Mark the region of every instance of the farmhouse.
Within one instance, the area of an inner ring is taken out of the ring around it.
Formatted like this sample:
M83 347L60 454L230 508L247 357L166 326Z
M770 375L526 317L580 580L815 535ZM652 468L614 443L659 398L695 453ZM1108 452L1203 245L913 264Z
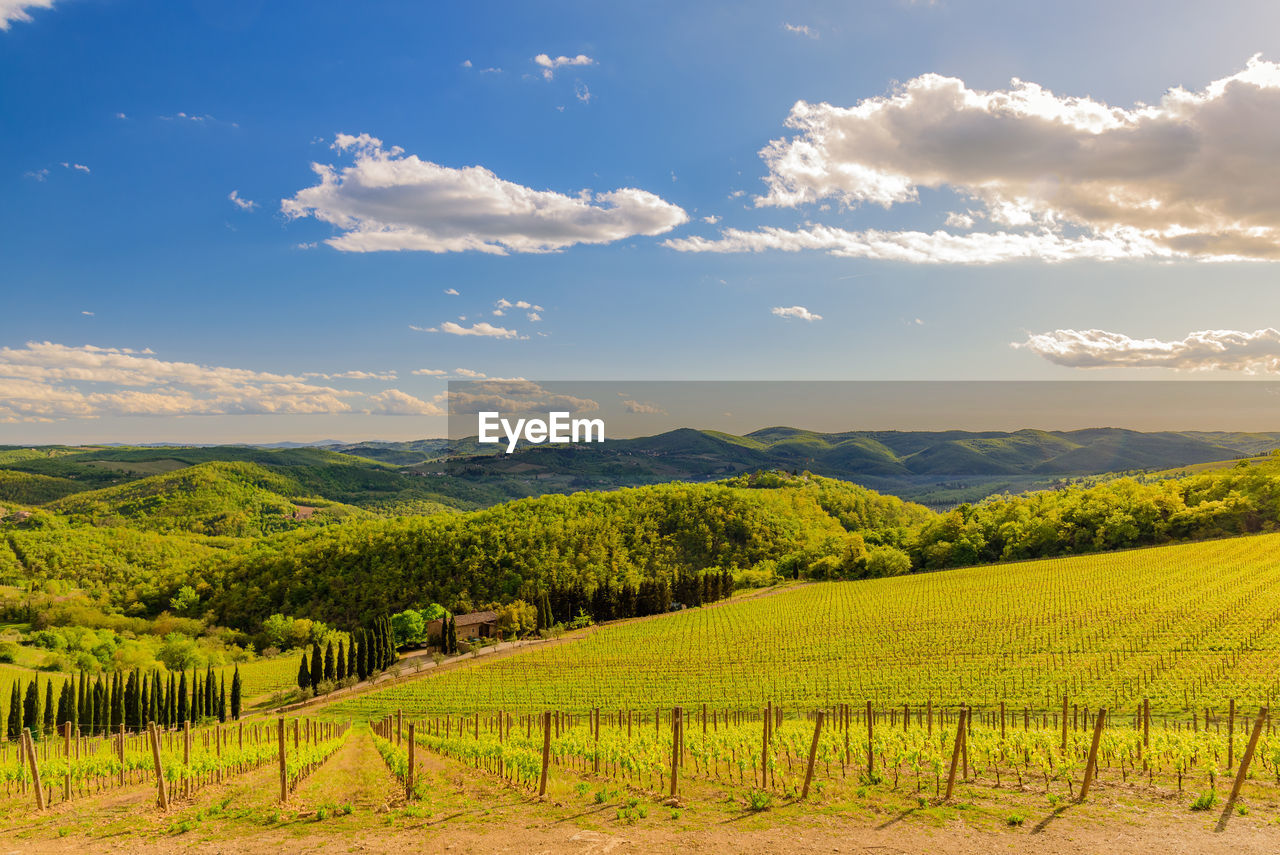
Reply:
M458 641L466 641L478 638L489 638L497 634L497 627L498 617L496 612L490 611L482 611L455 616L455 624ZM441 635L442 620L437 619L428 624L428 637L437 642Z

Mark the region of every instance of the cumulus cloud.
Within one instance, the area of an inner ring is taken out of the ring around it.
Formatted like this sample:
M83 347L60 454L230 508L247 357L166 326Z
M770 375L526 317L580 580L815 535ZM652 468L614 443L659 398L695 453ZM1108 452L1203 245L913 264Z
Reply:
M1123 334L1094 329L1086 330L1062 329L1029 336L1026 341L1012 344L1016 348L1026 349L1056 364L1075 368L1152 367L1188 371L1225 370L1251 374L1280 373L1280 330L1267 328L1252 332L1229 330L1209 330L1193 332L1181 340L1135 339Z
M13 22L29 22L33 20L28 10L33 9L48 9L53 7L55 0L0 0L0 31L7 31Z
M487 322L478 322L469 327L465 327L452 321L440 324L438 328L432 328L425 331L434 332L443 332L451 335L489 337L505 339L515 338L519 336L518 331L492 325Z
M627 412L633 414L667 415L666 411L657 405L651 403L643 402L627 399L622 402L623 409Z
M448 373L446 370L438 369L418 368L411 371L412 375L425 376L443 376Z
M484 411L497 411L507 414L529 414L563 410L578 413L593 412L599 410L599 404L594 400L553 392L534 382L520 378L492 378L455 385L448 394L448 404L450 415L471 414Z
M239 209L247 211L251 211L257 207L257 202L240 197L237 190L232 190L227 198Z
M424 401L397 389L392 388L371 396L369 400L369 413L384 415L442 415L446 412L435 403Z
M269 414L319 414L408 411L409 405L395 389L369 393L313 383L310 375L296 375L165 360L150 351L87 345L71 346L49 342L30 342L20 348L0 347L0 423L7 423L110 416L179 416ZM353 377L366 374L365 379L382 379L388 376L351 372L327 377Z
M959 253L976 263L1024 258L1174 258L1204 260L1280 259L1280 181L1275 180L1275 153L1280 137L1280 65L1253 57L1239 73L1211 82L1201 90L1171 89L1157 103L1119 107L1087 97L1057 95L1035 83L1015 79L1006 90L985 91L971 88L962 80L931 73L912 79L889 95L869 98L849 107L798 101L785 122L796 134L773 141L760 152L768 169L767 192L755 199L756 206L789 208L810 204L891 206L919 201L921 189L951 191L969 210L948 214L948 225L965 233L846 232L831 240L812 239L839 231L811 225L787 234L768 230L670 244L685 251L742 251L762 242L807 242L837 254L882 258L864 243L909 244L904 261L938 261L933 252ZM980 219L996 230L993 235L969 231Z
M90 168L83 164L63 161L59 164L66 169L82 172L89 175L91 172Z
M459 291L454 288L446 288L443 293L447 295L455 296L459 296Z
M574 57L560 56L553 58L544 53L534 57L533 62L541 67L544 78L548 80L552 79L556 70L562 67L571 66L590 66L595 64L595 60L588 56L581 54Z
M811 312L806 308L802 306L794 306L790 307L773 307L770 313L781 318L794 319L798 319L806 321L812 321L821 320L823 316Z
M312 164L321 182L282 201L282 212L291 219L313 217L336 227L343 232L325 242L342 251L418 250L439 253L473 250L493 254L551 252L578 244L607 243L639 235L662 234L689 220L684 211L654 194L631 187L595 194L586 190L572 196L548 190L537 190L502 179L481 165L455 169L419 159L366 134L338 134L332 149L353 154L354 164L340 169L330 165Z

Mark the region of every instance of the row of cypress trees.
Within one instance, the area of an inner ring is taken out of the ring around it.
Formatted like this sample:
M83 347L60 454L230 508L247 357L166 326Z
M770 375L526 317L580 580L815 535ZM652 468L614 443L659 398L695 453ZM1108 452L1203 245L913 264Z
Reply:
M310 653L302 652L297 678L298 689L317 691L322 683L336 684L350 677L363 681L383 671L397 660L398 656L390 619L384 616L376 619L370 627L358 629L351 633L349 646L339 639L336 649L331 638L323 648L318 644L313 644Z
M228 696L225 674L220 679L210 666L203 677L193 668L189 684L185 670L181 674L134 671L128 673L114 672L108 678L101 674L95 679L82 671L78 677L64 680L55 697L54 679L47 679L42 703L38 674L22 689L21 680L15 680L12 685L5 730L6 739L17 740L25 726L35 735L54 732L67 723L77 726L82 733L91 734L116 731L122 725L130 732L142 732L150 721L162 727L175 727L186 721L197 722L216 719L221 722L240 719L242 703L242 685L237 664L234 671Z

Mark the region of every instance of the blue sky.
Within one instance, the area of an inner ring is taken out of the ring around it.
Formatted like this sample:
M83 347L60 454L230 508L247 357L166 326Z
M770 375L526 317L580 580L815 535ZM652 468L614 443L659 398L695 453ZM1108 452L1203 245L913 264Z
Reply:
M1280 130L1280 7L1259 1L1206 12L1202 3L647 3L292 3L111 0L0 1L0 292L0 442L403 438L443 434L440 393L460 369L493 377L544 379L1244 379L1276 372L1280 357L1273 261L1280 207L1271 196ZM811 124L787 124L802 100ZM331 169L327 188L312 164Z

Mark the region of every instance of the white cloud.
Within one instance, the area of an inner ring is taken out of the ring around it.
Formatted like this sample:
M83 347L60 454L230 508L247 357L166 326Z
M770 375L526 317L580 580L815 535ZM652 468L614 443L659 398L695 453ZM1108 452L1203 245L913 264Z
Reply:
M60 164L63 168L75 171L79 171L89 175L91 171L88 166L82 164L69 162L60 162Z
M1269 327L1251 332L1231 330L1209 330L1194 332L1180 340L1135 339L1123 334L1094 329L1086 330L1061 329L1029 336L1025 342L1012 344L1016 348L1026 349L1056 364L1075 368L1142 367L1167 368L1180 371L1225 370L1251 374L1280 373L1280 331Z
M49 174L49 170L46 168L29 171L24 172L24 177L30 178L40 182L45 182Z
M339 134L332 148L354 153L354 165L341 168L312 164L321 182L282 201L282 211L290 218L314 217L343 231L325 242L343 251L419 250L438 253L474 250L494 254L555 251L578 244L607 243L634 236L664 234L689 219L683 210L646 191L628 187L597 194L585 190L574 196L531 188L504 180L480 166L455 169L419 159L366 134L358 136Z
M438 369L418 368L411 371L412 375L425 376L443 376L448 373L446 370Z
M375 414L388 415L444 415L446 411L435 403L423 401L400 390L392 388L369 397L370 405L368 412Z
M440 324L439 328L427 330L433 332L442 332L453 335L466 336L492 337L505 339L518 337L517 331L491 325L487 322L474 323L471 327L464 327L452 321Z
M465 68L469 68L473 67L473 62L469 59L465 59L461 65Z
M459 291L454 288L449 288L444 290L443 294L454 296L459 296Z
M148 350L31 342L20 348L0 347L0 423L112 416L173 416L271 414L318 414L407 411L410 406L395 389L371 393L312 383L307 375L295 375L165 360ZM382 380L388 376L349 372L331 376Z
M530 322L538 322L542 320L541 315L535 311L531 311L527 313L527 317Z
M590 103L593 97L585 83L577 82L575 85L575 97L580 101L584 103Z
M1277 129L1280 125L1280 65L1253 57L1241 72L1210 83L1201 90L1170 89L1157 104L1116 107L1088 97L1059 96L1036 84L1015 79L1007 90L984 91L969 88L962 80L930 73L911 80L887 96L871 97L849 107L797 102L786 121L796 136L772 141L760 154L768 167L767 192L754 200L757 206L793 207L817 203L893 205L919 201L921 188L950 191L970 203L971 210L949 216L950 227L966 230L982 218L998 227L1029 230L1022 234L848 232L817 247L842 254L876 257L877 250L848 246L872 243L908 246L908 251L887 253L913 261L943 261L929 253L957 251L973 264L1021 258L1093 257L1097 258L1280 259L1280 181L1274 180ZM769 243L781 233L776 230L724 235L729 245ZM839 231L811 225L791 233L790 243ZM711 242L694 239L675 248L707 251Z
M229 194L228 199L234 203L240 210L251 211L257 207L257 203L251 200L246 199L239 197L238 190L234 190Z
M90 311L81 311L81 314L85 316L94 316L95 314L94 312Z
M627 399L622 402L623 409L628 413L637 414L643 414L666 415L666 411L653 403L641 402Z
M982 264L1031 259L1054 262L1088 258L1106 260L1141 257L1170 258L1175 254L1135 230L1120 230L1095 236L1068 237L1048 229L1032 232L976 232L966 233L868 230L856 231L818 225L793 231L771 227L750 231L726 228L716 240L695 236L664 241L663 245L683 252L743 252L823 250L840 257L942 264Z
M714 225L720 222L720 217L716 215L708 215L701 218L703 222L709 224Z
M0 31L7 31L13 22L29 22L33 20L28 10L33 9L48 9L53 7L55 0L0 0Z
M595 400L580 398L548 390L536 383L520 378L491 378L467 383L461 388L455 387L448 396L450 414L464 414L485 411L497 411L505 413L522 414L561 410L578 413L594 412L600 408Z
M393 370L378 372L372 372L360 370L350 370L339 373L306 373L300 376L308 378L315 378L328 380L341 379L368 380L378 380L389 381L398 379L397 372Z
M806 25L797 25L789 23L784 23L783 26L786 31L793 33L802 35L812 39L819 39L819 34L817 30Z
M458 376L470 379L483 379L487 377L484 373L469 369L463 368L457 368L454 373Z
M534 57L533 61L543 69L542 74L546 80L552 79L556 70L562 67L571 66L590 66L595 64L595 60L583 54L578 55L574 57L560 56L553 58L544 53Z
M822 320L823 316L810 312L807 308L800 306L794 306L790 307L772 307L771 314L784 318L793 318L808 321Z

